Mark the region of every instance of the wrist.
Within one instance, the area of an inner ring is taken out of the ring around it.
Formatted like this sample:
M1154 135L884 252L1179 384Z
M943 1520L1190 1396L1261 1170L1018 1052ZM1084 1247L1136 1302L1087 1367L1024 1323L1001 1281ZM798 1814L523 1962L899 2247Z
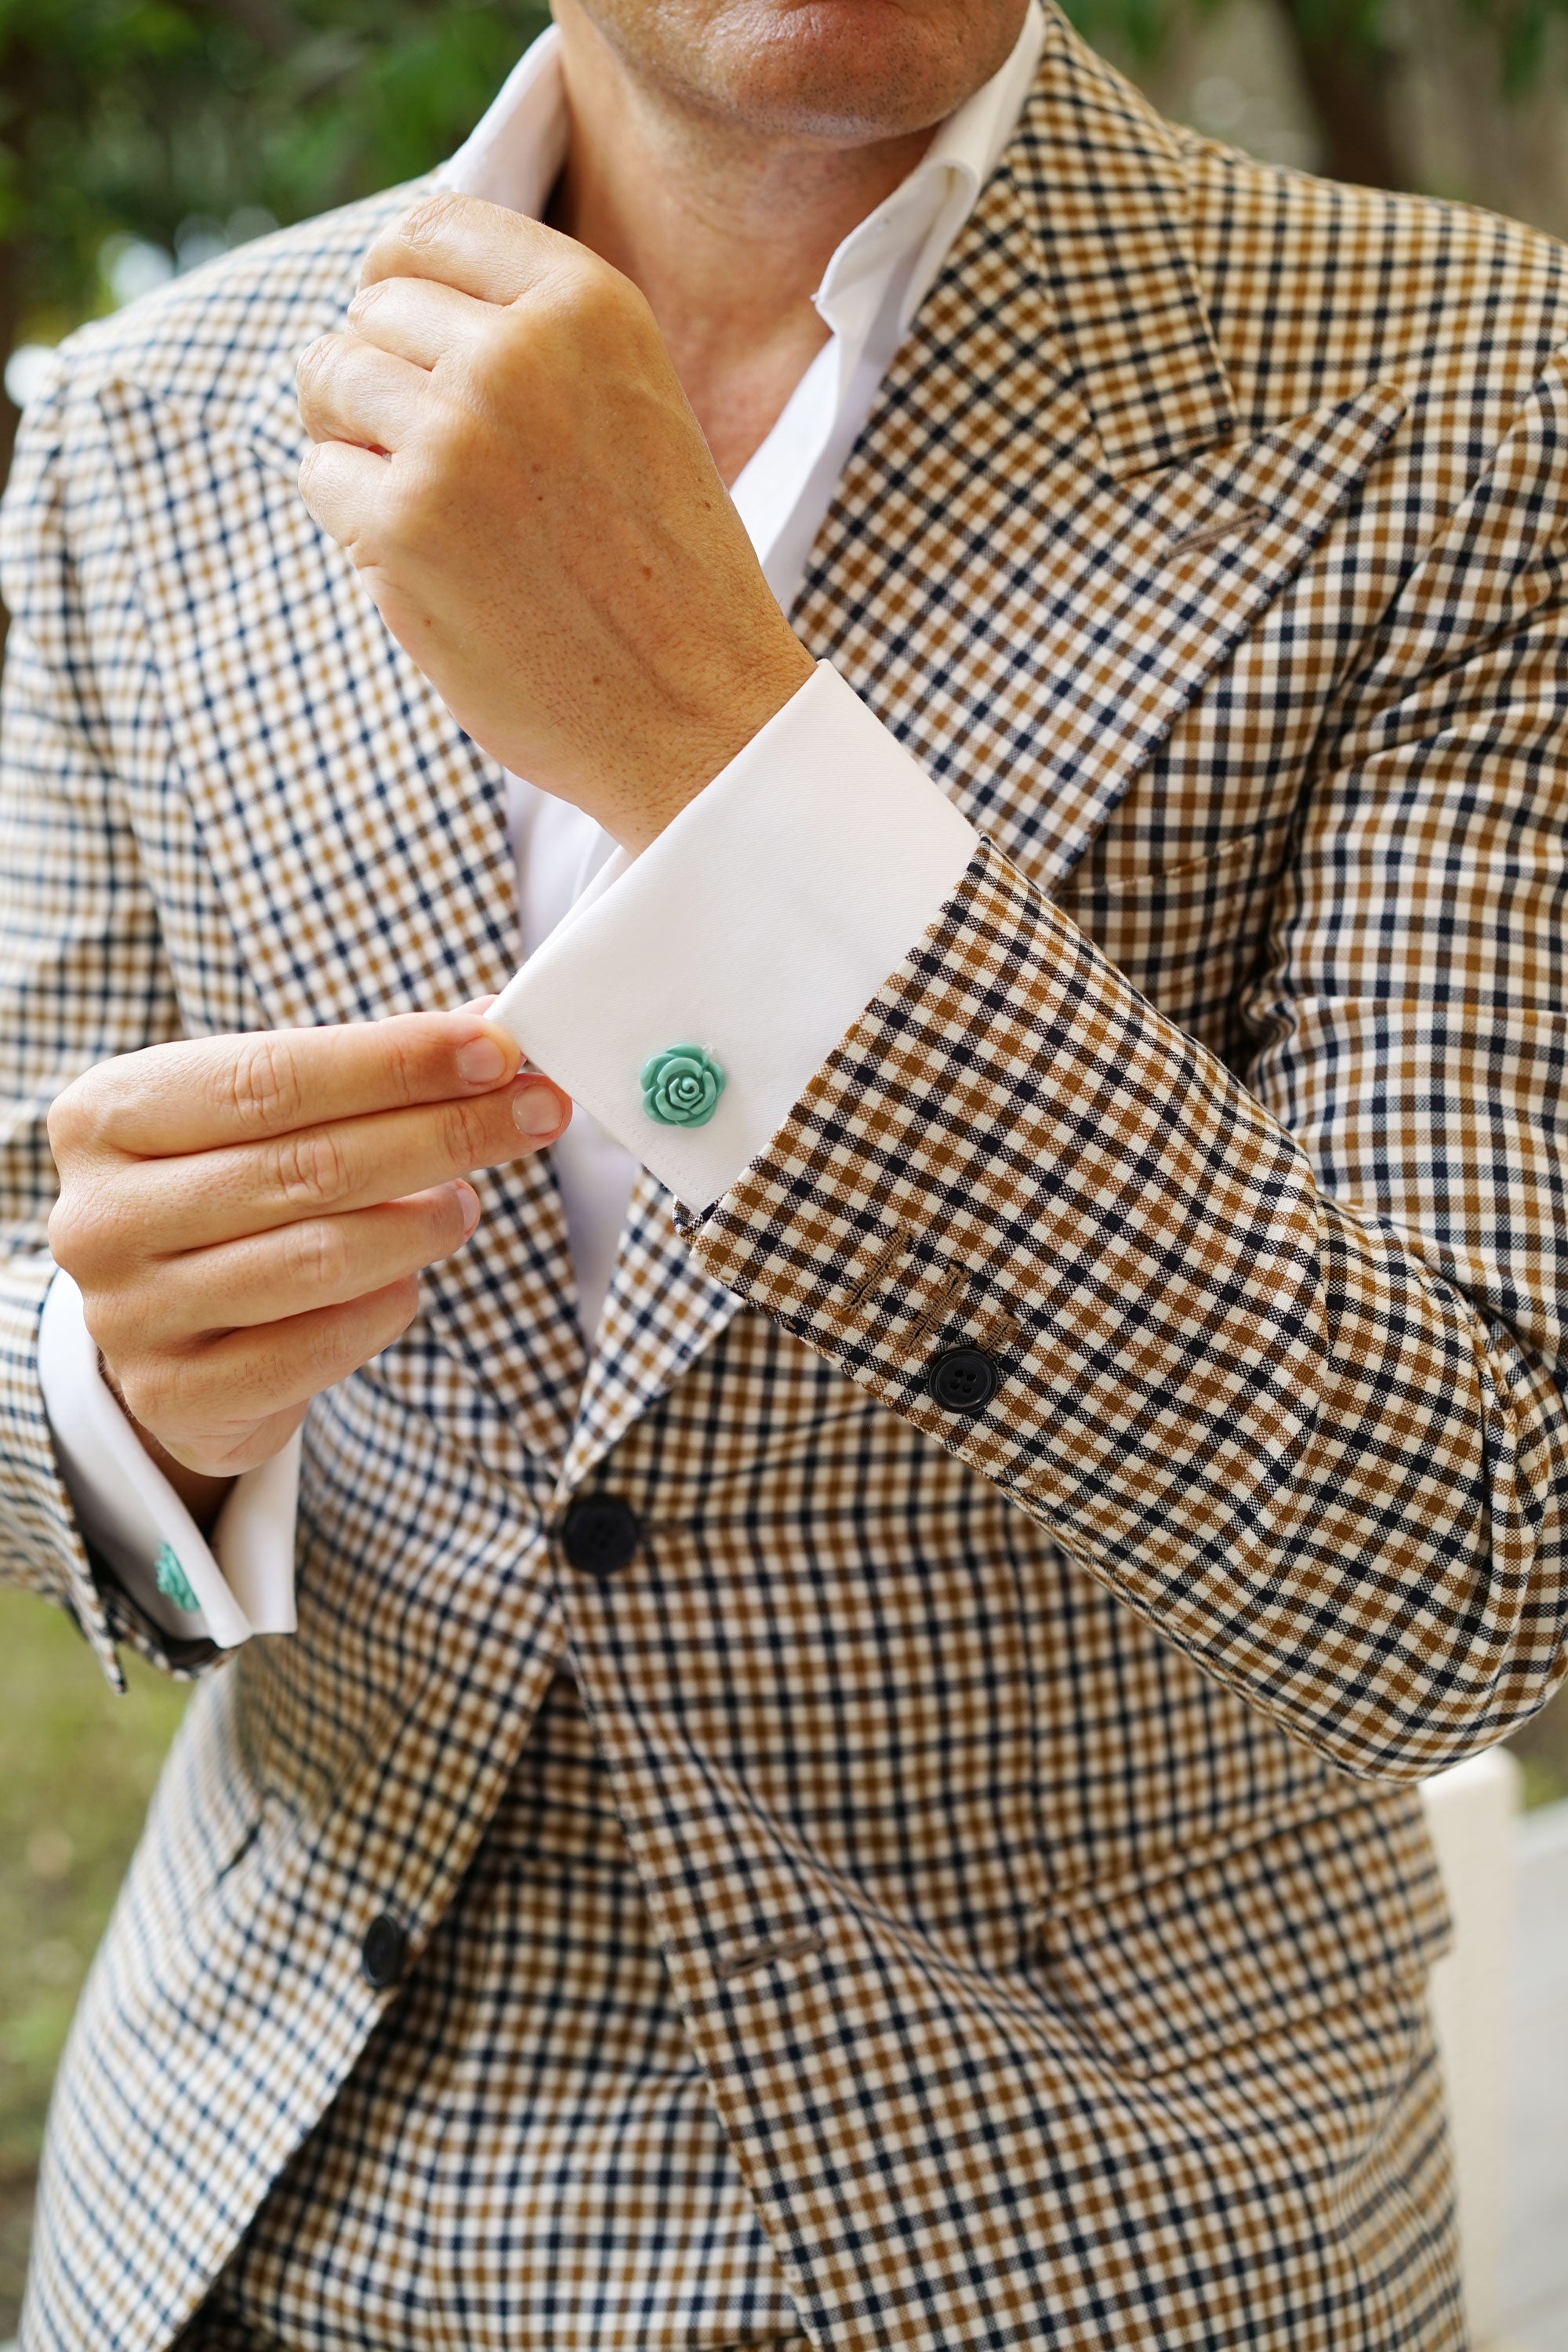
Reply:
M783 634L751 663L743 678L733 683L724 698L722 716L670 734L661 746L657 778L644 774L637 794L602 821L621 847L634 856L639 855L732 761L814 676L816 662L784 625Z

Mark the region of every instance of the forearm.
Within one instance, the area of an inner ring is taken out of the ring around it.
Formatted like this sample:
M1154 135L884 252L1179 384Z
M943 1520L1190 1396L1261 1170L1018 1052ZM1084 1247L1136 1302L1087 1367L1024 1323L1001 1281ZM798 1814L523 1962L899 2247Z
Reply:
M1482 1742L1540 1701L1556 1667L1563 1600L1557 1496L1568 1459L1563 1402L1503 1277L1442 1270L1436 1250L1336 1197L1319 1175L1363 1085L1328 1040L1303 1044L1292 1086L1303 1122L1326 1105L1315 1154L1246 1086L1141 996L1096 945L972 830L831 674L823 672L663 838L531 959L496 1012L687 1203L696 1256L711 1277L779 1320L1046 1521L1073 1556L1213 1672L1351 1771L1414 1777ZM697 1127L650 1122L637 1081L646 1046L663 1037L710 1044L726 1087ZM996 1392L969 1416L931 1393L937 1360L965 1347L988 1358ZM1521 1235L1537 1208L1522 1192L1513 1215ZM1486 1087L1480 1067L1461 1076L1467 1098Z
M1323 1195L1302 1148L1235 1078L1137 995L1088 940L987 846L935 930L886 984L767 1151L695 1228L704 1271L790 1328L1048 1523L1066 1549L1176 1643L1348 1770L1413 1778L1481 1743L1540 1700L1556 1667L1563 1611L1560 1495L1568 1467L1568 1423L1555 1383L1461 1293L1426 1272L1402 1241ZM962 1345L988 1352L999 1376L994 1396L972 1416L944 1409L929 1387L934 1360Z

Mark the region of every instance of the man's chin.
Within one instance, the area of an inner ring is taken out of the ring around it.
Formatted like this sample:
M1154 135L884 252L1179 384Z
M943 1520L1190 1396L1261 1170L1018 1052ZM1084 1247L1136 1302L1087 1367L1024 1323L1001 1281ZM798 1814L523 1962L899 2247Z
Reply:
M649 14L634 0L590 0L589 6L633 68L648 74L695 110L755 136L812 140L837 145L906 136L939 123L996 71L1010 51L1023 20L1025 0L716 0Z

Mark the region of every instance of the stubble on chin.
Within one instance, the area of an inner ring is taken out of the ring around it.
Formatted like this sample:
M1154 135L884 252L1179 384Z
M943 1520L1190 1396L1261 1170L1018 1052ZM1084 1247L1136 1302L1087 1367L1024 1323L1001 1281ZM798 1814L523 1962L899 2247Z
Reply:
M651 94L710 127L743 138L819 141L835 145L908 136L939 123L1001 67L1018 36L1027 0L557 0L557 16L577 18L613 48L624 68Z

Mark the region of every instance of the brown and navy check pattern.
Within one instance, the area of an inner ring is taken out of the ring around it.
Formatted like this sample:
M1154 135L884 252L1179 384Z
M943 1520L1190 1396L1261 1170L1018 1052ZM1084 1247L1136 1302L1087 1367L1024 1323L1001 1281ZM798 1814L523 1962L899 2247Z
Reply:
M263 2346L374 2346L377 2352L420 2352L437 2343L473 2352L595 2352L605 2344L634 2344L650 2352L805 2352L796 2314L731 2152L673 1998L616 1812L613 1788L570 1677L560 1676L544 1696L521 1761L407 1992L381 2020L343 2091L277 2180L236 2255L179 2345L182 2352L252 2352Z
M685 1243L651 1181L635 1199L597 1347L584 1361L558 1194L542 1160L488 1180L485 1220L404 1341L315 1406L307 1425L297 1638L254 1643L199 1686L73 2032L52 2125L26 2352L154 2352L192 2321L225 2346L571 2344L659 2342L637 2284L667 2260L692 2344L798 2329L834 2352L1454 2352L1462 2344L1440 2101L1421 1990L1443 1917L1411 1782L1538 1706L1562 1665L1564 609L1568 289L1559 247L1486 215L1269 170L1164 126L1055 18L1025 121L899 357L826 519L795 618L987 836L964 882L754 1165ZM6 1272L0 1307L5 1573L72 1606L110 1669L117 1633L162 1652L85 1559L55 1474L35 1381L52 1093L86 1065L177 1031L360 1018L493 988L517 951L500 793L298 502L291 354L337 317L390 197L247 250L79 341L28 425L4 527L14 634L0 804ZM540 1771L582 1769L566 1676L578 1691L637 1884L606 1871L605 1805L581 1807L570 1921L496 1860ZM607 1995L610 2034L670 2058L668 2096L606 2158L593 2031L566 2000L552 2039L491 2034L498 1950L518 1919L519 2021L551 1984ZM585 1486L626 1497L646 1531L631 1567L600 1584L565 1564L560 1516ZM552 2179L581 2305L558 2305L531 2189L559 2125L588 2177ZM942 1413L925 1383L953 1340L987 1348L1003 1379L979 1416ZM396 1995L364 1983L359 1941L380 1912L407 1927L416 1967ZM451 2149L413 2076L479 2038ZM723 2230L700 2309L647 2189L664 2172L673 2228ZM513 2087L531 2064L553 2071L537 2143ZM369 2262L405 2303L368 2313Z

